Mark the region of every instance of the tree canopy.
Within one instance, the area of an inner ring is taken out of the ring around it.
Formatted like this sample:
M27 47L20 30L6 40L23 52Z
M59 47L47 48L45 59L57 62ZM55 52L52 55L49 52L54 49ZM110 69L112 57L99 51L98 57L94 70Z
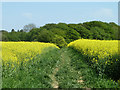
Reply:
M47 24L39 28L35 28L37 27L33 24L31 24L25 25L23 29L15 31L13 28L10 33L4 30L0 31L2 32L2 40L5 41L32 41L47 42L54 43L60 47L67 45L67 43L71 43L69 42L82 38L86 39L90 39L107 40L118 40L118 28L119 26L113 22L108 23L99 21L90 21L92 22L87 22L76 24L72 24L60 23L56 24L52 23Z

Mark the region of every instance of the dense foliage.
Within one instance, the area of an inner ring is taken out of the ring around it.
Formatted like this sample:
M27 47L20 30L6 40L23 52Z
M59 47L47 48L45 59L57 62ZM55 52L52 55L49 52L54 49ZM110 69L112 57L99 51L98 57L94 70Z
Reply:
M118 25L114 23L113 22L109 23L98 21L90 21L92 22L87 22L76 24L67 24L63 23L53 24L54 23L43 25L45 26L38 28L34 28L29 31L30 32L26 32L25 30L20 30L16 31L13 29L9 32L3 30L1 31L2 33L2 40L5 41L34 41L47 42L54 43L60 47L66 46L66 44L71 42L72 41L82 38L87 39L91 39L108 40L117 40L118 38Z

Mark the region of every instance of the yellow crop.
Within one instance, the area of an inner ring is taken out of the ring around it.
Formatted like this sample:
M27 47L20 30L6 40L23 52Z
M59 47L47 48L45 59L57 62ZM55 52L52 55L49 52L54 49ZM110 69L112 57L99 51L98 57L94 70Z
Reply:
M86 55L92 59L91 61L94 62L96 62L97 64L98 60L103 60L105 57L106 59L104 62L104 64L113 63L113 61L111 61L111 57L112 59L114 55L118 55L118 40L94 40L84 39L80 39L75 41L74 41L69 44L68 43L68 47L72 47L77 50L79 51L84 55ZM116 60L117 62L117 59Z
M15 63L16 64L18 65L21 61L25 62L31 59L38 54L42 54L40 53L44 52L44 48L50 47L59 48L55 45L50 43L48 43L34 42L0 42L0 44L2 43L2 60L4 65L7 66L10 64L8 63L13 63L12 66L13 68ZM1 49L0 51L1 53Z

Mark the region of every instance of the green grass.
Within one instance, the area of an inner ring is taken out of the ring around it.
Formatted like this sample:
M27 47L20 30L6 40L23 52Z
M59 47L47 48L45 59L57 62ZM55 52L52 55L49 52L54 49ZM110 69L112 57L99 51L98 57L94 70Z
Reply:
M93 69L84 61L83 56L76 51L71 48L63 48L59 50L60 49L51 49L51 47L48 51L36 56L31 60L29 60L25 67L21 62L21 65L17 68L16 72L15 70L8 70L10 69L5 70L3 66L3 88L56 88L54 87L61 88L117 88L119 87L117 83L113 81L112 81L106 76L102 76L104 77L99 76L94 69Z

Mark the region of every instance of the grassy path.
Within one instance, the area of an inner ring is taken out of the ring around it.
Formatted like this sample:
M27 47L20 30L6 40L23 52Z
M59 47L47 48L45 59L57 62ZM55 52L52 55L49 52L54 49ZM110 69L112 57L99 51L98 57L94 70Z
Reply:
M54 88L58 88L59 86L58 87L58 82L55 77L56 74L58 70L58 68L54 69L54 70L52 75L49 75L52 80L51 86Z
M53 74L51 75L50 76L52 80L51 86L54 88L58 88L59 87L58 83L59 85L58 81L57 81L55 76L60 69L65 65L63 64L66 64L70 62L70 59L66 54L67 51L66 51L63 49L59 51L60 55L60 62L58 61L60 63L57 63L54 70L53 69Z
M81 87L82 88L84 84L83 82L84 82L82 79L81 73L80 72L75 70L71 65L71 62L70 53L68 49L69 48L64 48L59 51L60 55L60 62L56 64L56 67L54 71L55 71L57 72L53 73L54 77L53 82L54 82L54 86L57 81L57 86L55 87L60 88L71 88L69 87L74 88Z

